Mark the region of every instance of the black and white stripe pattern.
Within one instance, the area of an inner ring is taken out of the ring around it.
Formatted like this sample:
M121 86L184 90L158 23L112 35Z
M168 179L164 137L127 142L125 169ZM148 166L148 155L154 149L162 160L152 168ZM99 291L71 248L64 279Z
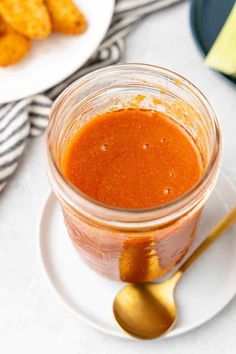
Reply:
M181 1L182 0L117 0L113 20L105 38L96 52L90 60L78 71L61 83L42 94L35 95L16 102L0 105L0 191L4 188L8 179L14 172L18 164L19 159L25 148L28 137L35 137L41 135L44 131L47 125L50 108L55 98L69 85L80 77L92 71L102 67L120 62L121 60L124 47L124 38L134 27L140 19L149 14L167 7Z

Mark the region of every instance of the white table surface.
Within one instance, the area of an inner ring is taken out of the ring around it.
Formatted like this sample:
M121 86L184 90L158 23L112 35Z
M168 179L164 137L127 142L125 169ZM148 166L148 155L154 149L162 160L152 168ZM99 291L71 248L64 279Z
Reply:
M235 330L236 326L236 298L215 318L198 329L172 339L146 342L138 341L122 340L102 334L88 327L75 318L64 308L45 278L40 265L37 247L38 238L37 229L41 209L49 189L44 169L42 137L30 141L17 172L6 189L0 196L0 353L7 354L37 354L41 353L72 354L106 354L131 353L194 354L204 353L213 354L227 354L235 352L236 342ZM189 3L185 3L152 15L145 19L126 41L127 46L125 61L152 63L172 69L187 77L201 89L209 99L218 114L224 134L224 148L223 169L236 185L236 89L223 78L207 69L203 65L201 57L192 40L189 25Z

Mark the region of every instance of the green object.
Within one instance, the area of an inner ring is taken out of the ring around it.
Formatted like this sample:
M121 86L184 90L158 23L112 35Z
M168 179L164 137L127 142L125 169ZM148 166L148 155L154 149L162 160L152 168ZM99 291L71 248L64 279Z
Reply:
M236 1L223 27L208 54L205 60L206 65L227 75L236 76Z

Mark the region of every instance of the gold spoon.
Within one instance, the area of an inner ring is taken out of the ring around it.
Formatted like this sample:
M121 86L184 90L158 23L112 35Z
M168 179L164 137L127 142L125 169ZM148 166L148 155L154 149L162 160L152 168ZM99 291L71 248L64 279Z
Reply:
M236 208L235 208L225 217L224 217L212 231L201 245L195 251L192 255L172 277L160 284L154 283L130 284L124 287L117 295L113 304L113 310L116 320L123 329L130 334L141 339L152 339L163 335L173 327L176 321L177 312L174 295L176 286L182 275L195 260L230 226L236 219Z

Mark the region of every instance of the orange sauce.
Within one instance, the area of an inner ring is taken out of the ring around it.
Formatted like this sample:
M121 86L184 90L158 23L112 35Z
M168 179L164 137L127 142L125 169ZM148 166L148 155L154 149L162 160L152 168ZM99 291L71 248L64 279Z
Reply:
M63 160L62 169L65 176L74 186L90 197L102 203L116 207L131 208L144 208L157 206L175 199L190 189L201 177L203 170L203 165L201 155L193 140L184 128L163 113L154 111L134 108L107 112L92 119L84 125L67 145Z

